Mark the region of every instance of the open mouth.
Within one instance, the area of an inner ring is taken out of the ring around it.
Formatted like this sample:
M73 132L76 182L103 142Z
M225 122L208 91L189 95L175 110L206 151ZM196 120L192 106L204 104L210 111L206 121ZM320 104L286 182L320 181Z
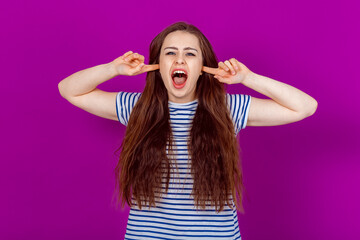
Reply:
M186 72L183 70L174 70L171 76L173 81L174 87L179 89L180 88L184 87L186 83L187 77L188 77Z

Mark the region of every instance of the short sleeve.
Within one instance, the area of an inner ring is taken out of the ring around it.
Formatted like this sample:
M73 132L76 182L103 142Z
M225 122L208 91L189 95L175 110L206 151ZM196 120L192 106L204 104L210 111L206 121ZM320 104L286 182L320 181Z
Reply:
M128 123L129 118L132 110L141 95L141 93L131 92L122 92L122 91L117 93L116 98L116 110L118 119L122 124L126 126Z
M240 130L245 128L247 123L250 105L251 101L251 96L249 95L237 94L230 94L226 93L227 103L228 107L230 111L230 115L234 124L235 132L236 136L240 131Z

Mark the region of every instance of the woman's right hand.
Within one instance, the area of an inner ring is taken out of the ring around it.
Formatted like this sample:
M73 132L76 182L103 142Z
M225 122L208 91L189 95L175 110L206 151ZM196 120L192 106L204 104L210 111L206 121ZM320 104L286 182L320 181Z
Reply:
M144 64L144 56L141 55L137 53L133 53L131 50L123 55L117 58L111 62L115 70L118 75L123 75L134 76L145 72L152 71L159 69L159 64L149 65Z

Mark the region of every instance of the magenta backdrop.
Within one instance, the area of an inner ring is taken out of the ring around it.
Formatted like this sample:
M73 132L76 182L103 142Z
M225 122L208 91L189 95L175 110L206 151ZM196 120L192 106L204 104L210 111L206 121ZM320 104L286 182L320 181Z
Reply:
M329 1L306 0L297 2L282 0L269 1L261 0L207 2L185 1L134 1L63 1L18 1L3 3L0 12L2 26L1 37L1 133L2 137L0 175L0 239L110 239L124 239L129 208L116 209L112 200L115 181L113 172L118 158L114 153L123 139L125 128L118 122L100 118L75 107L60 96L57 85L63 79L75 72L110 61L130 50L143 54L147 63L149 42L166 26L181 20L194 24L208 37L220 61L235 57L256 73L293 85L314 97L319 104L316 114L300 122L277 127L248 127L240 133L245 183L247 191L244 201L245 214L239 214L240 231L244 240L277 239L360 239L360 182L358 106L359 78L355 68L359 63L359 7L346 0L333 4ZM99 86L103 91L142 91L145 84L145 74L134 77L117 77ZM264 97L239 84L228 86L228 92L249 94L259 97Z

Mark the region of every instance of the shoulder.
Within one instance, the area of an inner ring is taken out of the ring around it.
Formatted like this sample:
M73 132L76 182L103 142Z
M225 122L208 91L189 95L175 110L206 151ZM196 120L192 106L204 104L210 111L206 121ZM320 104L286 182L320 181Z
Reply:
M235 130L236 134L242 129L246 127L248 118L250 105L251 101L251 97L250 95L242 94L232 94L226 93L226 100L228 108L230 113L230 117L231 117L235 127Z
M117 94L117 99L122 100L132 99L136 99L140 98L140 97L142 93L140 92L131 92L119 91Z
M141 97L141 93L139 92L127 92L121 91L116 94L116 111L118 118L119 121L125 125L127 125L131 112L136 103L139 99Z
M226 93L226 101L229 108L230 106L230 110L238 109L241 108L242 110L246 110L249 106L251 101L251 97L250 95L242 94L232 94Z
M118 107L122 106L133 107L136 102L137 102L141 95L141 93L139 92L128 92L120 91L119 93L118 91L116 98L116 102Z

